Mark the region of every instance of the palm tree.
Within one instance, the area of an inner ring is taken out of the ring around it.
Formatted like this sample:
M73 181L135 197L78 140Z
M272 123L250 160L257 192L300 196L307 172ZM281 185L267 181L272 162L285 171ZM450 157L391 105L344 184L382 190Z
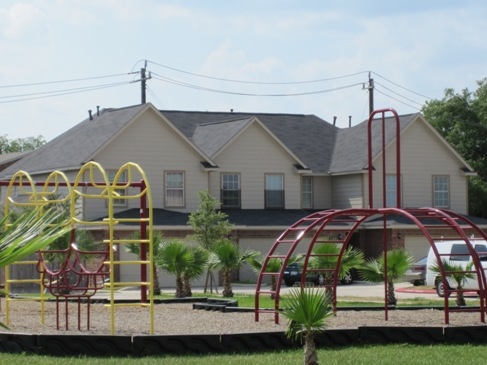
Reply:
M362 278L366 281L377 283L384 282L387 271L387 291L388 295L387 300L387 305L397 305L397 300L395 293L394 282L403 277L405 273L412 263L413 259L405 250L395 249L387 252L387 270L385 269L384 262L384 256L382 256L378 259L369 260L360 267L359 272Z
M325 243L317 246L313 249L313 255L310 260L309 266L314 269L324 269L331 270L336 268L338 261L338 255L342 245L330 243ZM348 247L343 254L339 268L338 275L338 279L342 278L346 275L349 274L352 269L360 267L364 262L364 256L363 252L356 248ZM331 295L333 279L333 271L324 271L320 273L323 277L326 288L327 295Z
M191 280L197 279L204 273L207 267L209 258L209 251L198 245L189 245L188 248L190 255L192 256L190 260L188 260L187 265L183 272L183 293L185 297L192 297L191 284Z
M161 293L158 271L156 261L156 257L158 256L162 242L162 233L158 231L153 231L153 254L154 258L152 268L154 285L153 292L154 295L160 295ZM129 243L125 246L128 251L136 255L140 258L140 244L135 242ZM131 237L136 241L140 240L140 232L135 232Z
M471 260L465 267L460 264L453 263L447 259L443 258L442 263L446 278L451 278L456 284L456 289L458 290L456 298L456 306L466 306L466 303L463 292L463 287L468 279L474 279L476 278L475 274L471 272L474 264ZM441 274L440 267L436 261L428 268L436 273Z
M293 338L302 341L304 338L304 365L317 365L318 361L315 343L315 335L323 331L326 326L326 319L333 314L330 297L320 288L314 288L308 287L306 288L292 288L285 303L285 307L283 314L289 321L288 327L286 331L287 338Z
M156 259L157 265L169 273L176 275L176 288L175 297L180 298L185 296L183 288L183 275L189 263L193 258L187 245L183 240L177 239L171 239L161 244L160 250Z
M251 258L257 256L258 252L248 250L243 253L241 253L238 246L233 242L225 238L217 241L211 251L209 262L209 269L220 269L223 277L223 291L222 293L223 297L233 297L233 293L231 284L232 274L234 271L239 269L241 265Z

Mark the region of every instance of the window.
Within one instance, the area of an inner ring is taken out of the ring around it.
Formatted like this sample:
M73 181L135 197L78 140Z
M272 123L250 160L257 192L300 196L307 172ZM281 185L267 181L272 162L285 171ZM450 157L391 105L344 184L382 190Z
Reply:
M165 172L165 207L180 207L184 206L184 172Z
M433 207L438 208L448 208L450 204L449 203L449 176L433 176Z
M221 201L222 207L233 208L240 208L240 174L221 174Z
M313 207L313 197L312 190L313 192L313 187L312 183L313 181L312 177L308 176L303 176L302 179L301 189L302 203L302 208L305 209L312 209Z
M284 208L284 195L283 178L284 178L283 174L265 174L265 208Z
M397 207L397 181L396 176L398 175L393 174L395 175L386 175L386 201L384 205L386 207Z
M450 260L453 261L469 261L470 259L469 252L467 247L466 244L453 244L451 250L451 256Z
M470 257L469 251L466 244L453 244L451 248L451 255L450 260L453 261L470 261L471 259L471 255ZM474 248L477 253L483 253L487 252L487 249L485 245L479 244L480 245L475 245Z
M127 205L127 199L119 198L121 199L115 198L113 200L113 206L116 207L126 207ZM109 170L108 172L107 170L107 176L109 180L110 183L113 183L116 175L118 171L113 170ZM123 171L119 177L117 183L118 184L122 184L127 182L127 171ZM128 195L126 189L114 189L114 190L120 197Z

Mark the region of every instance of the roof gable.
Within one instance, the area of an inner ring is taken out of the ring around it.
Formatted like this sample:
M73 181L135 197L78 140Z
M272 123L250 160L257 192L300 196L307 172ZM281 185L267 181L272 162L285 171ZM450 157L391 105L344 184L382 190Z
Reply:
M244 118L235 120L209 123L196 126L192 138L193 142L205 153L212 158L220 151L247 125L251 122L252 118Z
M2 171L3 177L9 177L19 170L23 170L32 174L49 173L55 170L69 171L78 169L87 162L94 159L97 155L101 151L131 124L136 122L143 113L152 110L157 114L161 121L168 124L189 146L197 152L208 166L214 166L214 163L168 120L160 114L151 103L113 109L102 109L99 114L85 120L36 150L36 153L31 154Z
M196 126L193 137L193 142L212 158L216 158L221 153L225 150L225 148L248 128L253 124L257 125L266 133L296 161L301 166L306 168L306 164L297 157L293 152L289 150L285 144L281 141L256 117L210 123Z
M128 123L132 121L137 114L147 106L139 105L139 106L114 109L104 109L100 111L99 115L94 115L92 119L88 118L44 145L37 149L35 153L28 156L14 164L4 171L5 176L9 176L19 170L38 173L49 172L56 170L68 170L79 169L82 164L87 162L92 154L103 146L116 133Z
M172 111L162 110L161 113L166 117L189 138L193 139L195 132L200 140L202 131L197 130L199 126L210 123L234 121L239 120L243 121L249 118L254 117L291 153L293 157L302 163L315 173L320 174L327 173L330 168L335 140L340 129L313 115L292 114L252 113L226 112L198 112Z

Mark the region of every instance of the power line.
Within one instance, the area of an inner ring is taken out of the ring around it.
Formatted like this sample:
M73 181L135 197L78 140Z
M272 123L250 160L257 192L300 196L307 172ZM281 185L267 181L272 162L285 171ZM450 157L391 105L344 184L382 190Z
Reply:
M421 109L417 107L404 102L401 100L385 93L376 88L374 89L381 94L399 102L416 110L420 111Z
M408 91L412 93L430 100L434 98L432 98L416 92L410 89L400 85L386 78L375 72L371 71L373 73L379 77L393 84L398 87Z
M348 88L360 85L361 87L363 84L362 82L358 83L351 84L329 89L325 89L306 92L292 93L272 93L268 94L252 93L236 92L232 91L222 90L199 86L194 84L187 83L162 76L155 73L152 73L154 79L165 82L185 87L206 91L225 94L238 95L242 96L269 97L279 97L298 96L318 94L330 92Z
M253 81L238 80L234 79L223 78L205 75L195 73L175 68L150 61L146 61L148 62L161 67L174 71L194 76L215 80L236 83L250 84L271 85L290 85L303 84L323 82L327 81L331 81L354 76L360 75L369 72L367 71L362 71L346 75L339 76L330 78L317 79L313 80L295 81L275 82Z
M0 104L10 103L24 101L39 99L52 97L68 95L70 94L86 92L96 90L125 85L131 84L133 82L119 82L121 83L116 83L101 85L94 86L90 87L73 89L66 91L46 92L38 94L39 96L28 97L11 100L0 101ZM31 95L36 95L35 93Z
M117 74L100 76L90 77L81 78L75 79L60 80L54 81L41 82L29 83L22 84L4 85L0 85L0 88L12 88L19 87L34 86L45 85L63 83L73 82L86 81L104 78L107 78L123 76L134 74L134 71L129 73Z
M390 92L391 92L396 95L410 102L417 104L421 106L422 104L423 103L419 103L400 94L394 91L382 84L376 81L375 84L382 86L382 87Z
M114 86L120 86L118 85L133 83L131 82L119 82L117 83L105 84L97 85L82 87L67 89L48 91L33 93L24 94L20 94L5 96L0 96L0 99L17 98L32 96L43 95L55 94L70 93L77 92L77 91L81 92L87 89L89 90L98 88L102 88Z

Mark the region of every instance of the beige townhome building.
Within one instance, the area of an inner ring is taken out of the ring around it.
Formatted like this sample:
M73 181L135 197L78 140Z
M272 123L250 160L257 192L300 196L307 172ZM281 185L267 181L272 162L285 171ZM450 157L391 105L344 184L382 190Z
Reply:
M329 209L368 208L368 178L367 121L348 128L339 128L314 115L295 114L157 110L151 103L126 107L101 109L32 153L25 156L1 171L2 180L7 180L19 170L26 171L37 181L42 181L54 170L62 171L70 179L75 179L82 165L90 161L97 161L112 177L125 162L137 163L145 172L152 191L154 228L163 232L165 237L177 236L182 237L192 233L187 224L188 215L199 206L198 192L205 189L221 202L221 208L234 226L232 236L243 249L251 248L265 254L279 235L290 225L313 212ZM467 179L475 173L459 154L442 138L420 113L400 115L401 207L442 207L467 216ZM396 220L392 217L387 227L392 245L405 247L416 259L426 255L429 246L416 228L400 217ZM396 124L386 118L384 138L387 158L385 178L387 206L396 206ZM374 206L382 206L382 135L380 122L372 126L372 150ZM371 221L355 233L350 243L364 250L368 257L380 252L381 244L373 245L377 237L382 237L383 225ZM106 203L81 200L77 209L83 220L99 220L106 215ZM115 202L115 213L123 218L139 214L139 201ZM255 273L244 267L239 274L239 280L255 280ZM173 286L173 279L163 274L160 285ZM123 235L134 230L133 226L120 226L117 230ZM137 275L133 272L121 272L121 276Z

